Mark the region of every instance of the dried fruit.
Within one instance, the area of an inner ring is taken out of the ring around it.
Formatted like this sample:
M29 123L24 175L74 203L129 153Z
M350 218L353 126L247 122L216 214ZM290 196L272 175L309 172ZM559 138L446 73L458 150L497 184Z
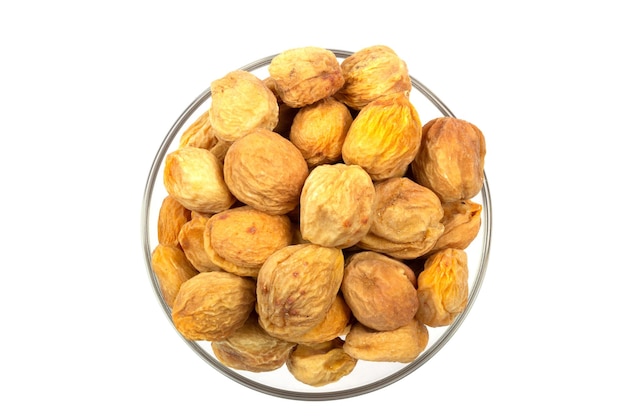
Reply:
M299 108L335 94L345 84L340 64L332 51L317 47L302 47L283 51L272 59L268 69L276 93L284 103L294 108Z
M342 349L343 341L337 338L331 341L312 345L298 345L292 352L287 361L287 368L292 375L299 381L310 386L319 387L327 385L331 383L336 382L353 371L358 361L347 354Z
M344 104L333 98L329 97L301 108L295 116L290 129L289 137L291 141L301 152L310 167L337 162L341 159L343 143L353 119L351 112Z
M167 306L171 308L182 284L191 278L195 276L198 272L188 260L180 247L162 245L160 244L156 246L151 255L151 266L158 281L160 291L163 299Z
M159 244L171 246L179 246L178 235L182 226L191 218L191 211L186 208L175 199L168 194L163 200L159 212L157 227L157 237Z
M347 165L339 163L332 165L320 165L312 170L305 182L300 199L300 229L303 239L322 246L341 248L347 248L357 243L369 230L372 218L372 212L374 201L374 186L368 174L359 165Z
M268 372L279 368L285 364L296 343L287 342L269 335L260 327L256 314L252 312L244 325L227 338L220 341L215 341L211 343L212 350L218 360L223 364L231 368L241 370L253 372Z
M343 297L339 292L323 320L317 325L305 333L288 340L298 343L313 344L329 341L346 334L349 327L352 316L351 310L345 301Z
M358 51L349 56L341 63L341 67L345 82L342 88L334 96L350 107L359 110L372 101L382 96L395 93L408 93L412 87L410 78L406 64L391 48L383 45L375 45Z
M435 192L443 202L447 202L470 199L480 192L484 178L484 160L486 152L485 138L482 132L474 125L466 121L450 117L441 117L429 121L423 128L421 147L417 156L411 165L412 171L417 181Z
M467 308L469 286L466 249L480 231L482 206L470 200L482 188L485 145L483 133L471 123L450 117L439 117L422 126L419 114L409 99L413 84L405 62L388 46L377 45L362 49L340 62L333 51L315 47L293 48L275 56L268 67L269 76L262 80L252 73L238 69L211 83L209 107L182 132L178 148L166 156L162 179L168 195L161 204L158 221L158 244L151 256L152 269L176 329L188 340L209 341L216 359L227 367L248 372L271 372L284 366L298 381L316 388L333 383L351 373L359 360L407 363L416 359L428 345L428 327L447 326Z
M438 197L430 190L405 177L401 178L393 178L379 182L375 186L375 200L372 225L368 234L362 238L358 245L362 249L377 251L399 259L413 259L428 253L436 243L444 231L442 220L444 212Z
M343 276L344 259L342 251L336 248L329 248L311 244L300 244L287 246L273 253L262 266L257 277L257 304L256 308L261 326L271 335L287 340L292 340L312 329L323 321L336 298Z
M375 205L372 225L370 231L374 234L393 242L399 243L423 240L426 234L437 235L443 230L442 220L444 213L441 203L435 194L429 189L418 184L406 177L394 178L379 182L375 186Z
M243 206L223 211L211 217L207 222L204 231L204 249L211 261L226 271L239 275L256 277L261 266L272 253L290 244L292 239L292 229L290 219L285 215L274 215L266 213L248 206Z
M299 203L301 190L309 171L303 156L291 142L274 132L267 130L257 130L234 142L227 152L224 161L224 177L227 185L236 198L245 204L270 214L286 214L295 208Z
M403 176L417 154L421 143L421 122L417 112L405 93L395 93L378 98L364 107L354 119L345 138L342 150L342 156L345 163L359 165L369 173L374 181Z
M431 253L447 248L466 249L476 237L481 227L481 219L482 205L469 200L461 200L443 204L444 216L442 220L444 227L444 231L433 248L431 249Z
M179 244L183 250L186 257L198 272L205 272L221 270L219 266L212 262L205 250L204 241L204 233L209 217L196 215L181 227L178 237Z
M209 112L209 119L215 136L222 141L232 142L259 128L272 130L278 124L278 103L274 94L263 81L250 72L239 70L228 73L222 78L216 80L211 83L212 98Z
M173 304L171 314L173 322L177 330L188 340L200 340L213 341L227 339L238 329L243 326L254 307L255 301L255 282L251 279L221 271L201 272L182 284Z
M405 325L411 321L417 312L419 303L415 286L416 277L411 269L401 262L378 253L365 251L354 254L349 257L346 264L341 289L343 295L355 318L364 325L375 330L392 330Z
M234 203L235 199L224 182L222 165L216 157L208 150L195 147L182 147L166 155L163 177L164 183L167 193L189 210L207 213L215 213L227 209Z
M416 316L423 323L431 327L439 327L451 324L457 316L465 310L468 300L468 274L467 255L463 250L450 248L440 251L428 257L424 271L418 275L418 297L420 301L420 307Z
M368 361L381 362L392 362L409 363L416 359L424 350L428 343L429 337L428 330L424 324L420 323L417 319L414 319L406 325L394 330L388 331L377 331L369 328L358 322L353 325L345 338L344 351L355 359Z
M209 109L203 113L183 132L179 143L179 147L192 146L207 149L211 149L215 144L218 141L213 132L209 118Z
M217 140L213 147L209 148L210 152L214 154L220 162L221 163L223 164L225 157L226 154L232 143L219 140Z

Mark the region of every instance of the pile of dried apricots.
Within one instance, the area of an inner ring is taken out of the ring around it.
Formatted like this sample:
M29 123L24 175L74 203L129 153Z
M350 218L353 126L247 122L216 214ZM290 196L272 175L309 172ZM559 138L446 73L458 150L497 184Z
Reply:
M466 308L468 297L468 270L466 249L480 231L482 205L470 200L481 191L486 148L483 134L474 124L452 117L440 117L423 124L409 97L412 87L406 63L388 46L378 45L357 51L340 62L332 51L317 47L292 48L275 56L268 67L269 77L261 79L249 71L235 70L212 82L210 107L181 134L179 146L166 155L162 178L167 192L158 212L158 244L152 252L151 264L176 329L188 340L209 341L215 357L227 367L253 372L268 372L285 366L298 381L311 386L328 385L351 373L359 361L413 362L425 349L429 338L428 327L448 326Z

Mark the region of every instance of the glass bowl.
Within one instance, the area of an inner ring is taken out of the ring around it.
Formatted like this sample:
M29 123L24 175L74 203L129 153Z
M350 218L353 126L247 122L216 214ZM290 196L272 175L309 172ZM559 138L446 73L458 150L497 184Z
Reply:
M255 373L235 370L222 365L214 356L209 342L190 341L180 336L183 341L216 371L248 388L273 396L296 400L320 401L341 399L365 394L388 386L414 372L432 358L453 336L469 313L478 295L485 276L491 241L492 213L489 187L486 175L481 192L471 200L482 205L481 226L479 233L467 249L469 272L469 292L467 307L449 326L438 328L429 328L429 342L425 350L412 362L407 364L359 361L353 372L334 383L321 387L312 387L297 381L284 366L272 372ZM210 106L211 92L208 87L180 115L162 141L150 168L144 193L141 217L141 237L146 265L151 284L167 318L173 326L169 308L162 297L157 278L151 266L151 254L157 244L157 224L160 205L167 194L163 185L162 173L165 155L177 148L180 135ZM423 123L434 118L444 116L455 117L441 100L420 82L411 75L412 90L410 95ZM269 76L268 67L275 54L253 62L240 68L253 73L262 79ZM340 61L350 56L352 52L330 49Z

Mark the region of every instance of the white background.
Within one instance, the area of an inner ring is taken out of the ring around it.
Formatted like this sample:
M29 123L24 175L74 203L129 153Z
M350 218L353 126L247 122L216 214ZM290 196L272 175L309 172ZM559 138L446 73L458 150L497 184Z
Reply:
M218 2L56 1L3 2L0 8L0 193L1 273L0 416L64 415L209 415L223 411L261 415L367 415L395 410L417 415L625 415L624 303L626 285L624 199L625 81L623 12L612 1L436 2L380 1L246 2L234 0ZM139 224L142 195L149 167L163 137L183 109L214 79L249 62L294 47L311 45L352 51L376 44L390 45L407 63L412 74L438 95L457 116L471 121L483 130L488 144L486 167L493 199L493 246L483 289L465 323L444 349L418 371L390 387L349 400L309 403L274 398L245 388L215 372L184 344L166 319L153 293L142 255Z

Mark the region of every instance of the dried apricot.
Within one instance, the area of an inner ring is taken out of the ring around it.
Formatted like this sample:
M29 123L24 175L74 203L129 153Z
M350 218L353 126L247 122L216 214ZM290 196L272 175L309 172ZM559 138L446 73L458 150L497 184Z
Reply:
M416 315L419 320L430 327L439 327L451 324L457 316L465 310L468 300L468 274L467 255L463 250L450 248L439 251L428 257L422 272L418 275L418 297L420 301L420 306Z
M422 125L417 111L405 93L394 93L380 97L366 105L353 120L344 141L342 149L342 156L345 163L359 165L371 175L372 179L376 181L404 175L420 149Z
M311 244L300 244L287 246L273 253L262 266L257 277L257 303L256 308L261 326L271 335L291 341L312 329L323 321L336 298L343 278L344 260L342 250L335 248L329 248Z
M214 136L223 141L232 142L259 128L273 130L278 122L278 103L276 97L263 81L250 72L239 70L228 73L223 77L212 82L211 87L212 98L209 112L209 118Z
M231 145L226 154L224 161L224 178L229 189L237 199L247 205L271 214L286 214L292 210L298 205L303 184L309 172L307 164L301 153L291 142L272 131L260 129L248 134Z
M284 103L294 108L299 108L331 96L343 86L344 80L341 68L337 58L332 51L317 47L301 47L286 50L274 57L268 67L269 74L273 81L273 85L277 94Z
M359 165L347 165L338 163L331 165L321 165L314 168L305 181L300 198L300 229L303 239L319 245L340 248L345 248L355 245L369 230L372 220L372 213L374 201L374 185L368 174Z
M443 202L471 199L481 191L484 178L484 162L486 151L484 134L474 125L466 121L451 117L441 117L430 121L423 127L422 143L418 154L411 166L417 182L433 190Z
M173 323L178 331L187 339L213 341L227 339L238 329L244 325L255 304L255 284L254 280L221 271L199 273L182 284L174 301L171 313Z

